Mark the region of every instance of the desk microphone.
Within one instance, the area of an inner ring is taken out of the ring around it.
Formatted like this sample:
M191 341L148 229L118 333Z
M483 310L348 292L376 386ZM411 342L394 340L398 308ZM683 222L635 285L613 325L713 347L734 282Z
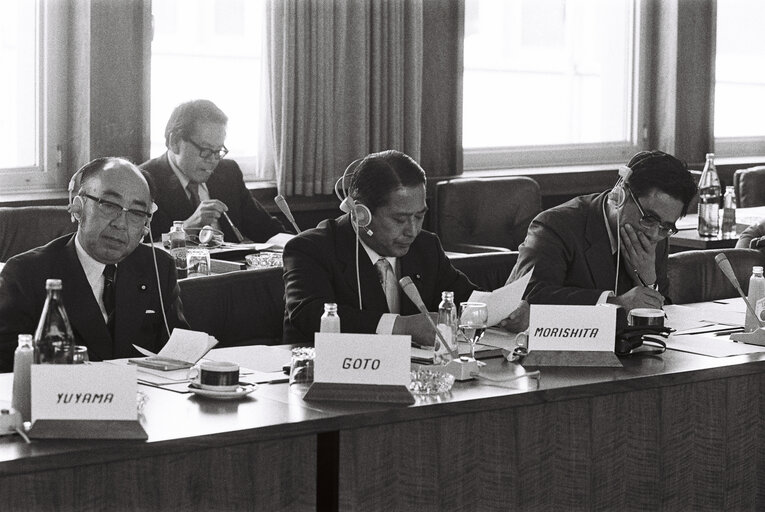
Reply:
M399 284L405 293L416 306L419 311L424 314L435 331L439 339L444 345L453 359L459 359L459 354L455 353L451 346L446 342L443 336L432 319L427 309L422 300L418 290L409 276L405 276L399 280Z
M296 234L300 234L301 230L296 223L296 222L284 197L280 194L274 197L274 202L285 216L290 222L296 231Z
M723 273L736 289L744 301L749 311L757 320L760 327L765 327L762 320L757 315L753 306L745 295L737 279L730 263L727 257L723 252L715 256L715 261Z

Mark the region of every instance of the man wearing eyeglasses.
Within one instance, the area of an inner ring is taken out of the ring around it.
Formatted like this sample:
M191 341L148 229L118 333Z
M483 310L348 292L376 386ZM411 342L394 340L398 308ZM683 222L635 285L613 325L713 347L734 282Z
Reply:
M636 154L620 172L621 177L613 189L602 193L577 197L566 203L541 213L532 221L525 240L519 248L519 259L507 282L512 282L533 268L533 273L526 291L526 298L530 304L553 304L590 305L607 302L623 306L626 311L640 307L661 308L668 293L667 263L669 237L677 231L674 223L685 214L697 191L695 183L685 164L669 154L659 151L645 151Z
M227 116L210 100L194 100L178 105L172 113L165 129L166 153L139 166L148 174L156 191L157 211L152 222L152 235L155 240L170 229L174 220L183 220L185 229L192 232L206 225L210 225L222 231L227 242L241 242L232 224L247 238L256 242L264 242L272 236L286 230L278 220L267 213L246 188L241 170L235 161L224 158L228 152L225 146Z
M189 328L183 313L173 260L167 254L140 243L149 229L153 205L148 183L137 166L121 158L99 158L85 165L72 179L72 190L76 193L70 202L70 212L78 224L76 233L63 236L43 246L10 258L0 274L0 372L11 371L18 333L34 333L46 298L46 279L63 280L63 300L77 345L86 345L91 360L98 360L139 356L133 343L157 353L168 339L162 312L164 307L169 331L176 327Z

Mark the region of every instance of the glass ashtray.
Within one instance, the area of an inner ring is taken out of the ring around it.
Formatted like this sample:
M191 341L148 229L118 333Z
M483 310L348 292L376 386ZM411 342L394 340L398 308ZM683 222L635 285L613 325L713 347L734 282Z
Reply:
M421 368L417 370L410 372L410 380L409 389L412 393L420 395L437 395L449 392L454 384L455 378L452 374L425 368Z
M265 251L259 253L246 255L245 258L248 268L253 269L276 267L282 266L282 254L277 252L269 252Z

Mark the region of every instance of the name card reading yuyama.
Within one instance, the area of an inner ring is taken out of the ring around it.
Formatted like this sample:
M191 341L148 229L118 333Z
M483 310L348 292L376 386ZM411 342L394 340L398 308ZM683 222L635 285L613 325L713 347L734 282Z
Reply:
M122 366L105 363L67 365L33 364L31 368L31 416L33 421L41 420L137 420L137 377L136 368L132 366Z
M344 333L315 333L315 356L314 381L318 383L394 385L408 386L410 378L410 357L411 337L407 335L383 335Z
M530 305L529 340L528 351L594 351L613 352L615 343L616 307L606 306Z

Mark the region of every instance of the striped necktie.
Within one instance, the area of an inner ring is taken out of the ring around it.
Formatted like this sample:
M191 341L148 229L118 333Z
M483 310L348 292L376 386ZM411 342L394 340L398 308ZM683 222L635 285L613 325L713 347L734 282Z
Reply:
M200 203L199 188L199 184L194 182L189 182L186 187L191 197L191 202L194 209L196 209Z
M385 294L388 307L390 313L399 313L400 311L399 290L395 274L389 261L384 258L380 258L375 264L379 279Z
M104 269L103 273L104 279L104 286L102 298L107 317L107 326L113 339L114 337L114 327L116 311L116 265L112 264L107 264Z

